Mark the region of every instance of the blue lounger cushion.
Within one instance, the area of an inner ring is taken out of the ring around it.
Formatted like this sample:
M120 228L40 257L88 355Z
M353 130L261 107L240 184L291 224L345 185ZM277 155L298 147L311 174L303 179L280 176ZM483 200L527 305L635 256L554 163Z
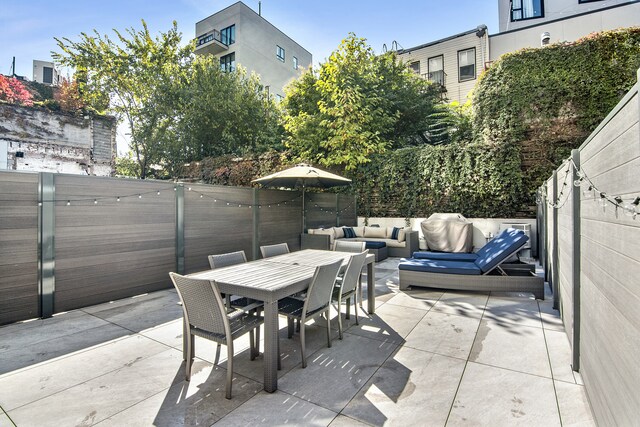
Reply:
M449 261L459 261L474 262L478 257L478 253L462 253L440 252L423 251L421 252L413 252L413 258L416 259L442 260Z
M481 275L482 273L481 269L473 262L457 261L427 260L425 259L404 259L399 265L399 269L402 270L437 273L471 275Z
M478 251L478 257L474 263L485 273L493 269L513 254L529 240L528 236L521 230L509 228L498 235L486 245Z

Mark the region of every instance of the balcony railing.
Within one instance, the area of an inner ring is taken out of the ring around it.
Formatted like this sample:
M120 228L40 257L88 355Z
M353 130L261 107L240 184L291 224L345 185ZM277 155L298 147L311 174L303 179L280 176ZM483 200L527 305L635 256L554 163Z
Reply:
M224 35L219 31L215 29L204 34L199 36L196 45L196 49L197 53L206 53L217 54L226 51L228 48L229 43L228 37L225 33Z
M422 76L426 79L442 86L443 87L445 87L446 79L446 75L444 71L442 70L438 70L440 71L436 71L423 74Z

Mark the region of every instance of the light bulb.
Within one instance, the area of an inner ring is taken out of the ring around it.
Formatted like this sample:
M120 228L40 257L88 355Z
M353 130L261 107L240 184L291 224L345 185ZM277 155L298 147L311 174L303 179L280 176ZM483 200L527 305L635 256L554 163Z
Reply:
M593 187L590 185L587 189L583 190L582 194L585 199L590 199L594 197Z
M583 181L581 180L583 179L576 179L573 184L574 184L575 187L579 187L581 186Z

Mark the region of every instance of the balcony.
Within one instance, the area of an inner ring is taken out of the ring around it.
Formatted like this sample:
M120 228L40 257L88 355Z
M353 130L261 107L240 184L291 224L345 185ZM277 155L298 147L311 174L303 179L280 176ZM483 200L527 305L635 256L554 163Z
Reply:
M228 44L226 38L221 36L221 32L215 29L211 31L199 36L196 45L195 54L208 54L217 55L224 52L228 50Z

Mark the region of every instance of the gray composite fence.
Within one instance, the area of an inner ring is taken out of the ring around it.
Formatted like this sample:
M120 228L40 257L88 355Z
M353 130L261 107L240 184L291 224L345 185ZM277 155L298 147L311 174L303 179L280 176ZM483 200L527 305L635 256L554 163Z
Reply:
M637 359L640 352L640 238L640 214L634 215L630 209L640 212L639 199L640 193L640 99L638 93L640 82L632 89L589 137L539 190L541 205L538 211L544 243L542 261L546 275L554 290L554 304L560 311L573 353L573 369L580 372L597 422L601 425L636 425L638 421L640 370Z
M171 287L168 272L191 273L209 268L207 255L244 249L249 259L259 259L259 245L287 242L291 250L299 250L302 221L302 194L298 191L247 188L58 174L0 171L0 325L37 317L48 317L55 313ZM306 192L306 210L311 222L321 221L324 225L356 225L355 199L353 195L312 193Z

